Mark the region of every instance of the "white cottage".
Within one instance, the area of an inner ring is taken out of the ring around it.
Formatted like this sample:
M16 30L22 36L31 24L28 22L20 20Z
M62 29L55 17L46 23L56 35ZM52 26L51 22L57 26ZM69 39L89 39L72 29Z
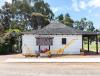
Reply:
M62 49L64 50L63 54L80 54L80 50L82 47L82 31L77 30L63 24L58 22L53 22L51 23L42 29L31 32L27 32L22 35L22 53L25 54L30 53L32 54L38 52L42 50L49 49L53 55L54 54L55 54L57 50Z

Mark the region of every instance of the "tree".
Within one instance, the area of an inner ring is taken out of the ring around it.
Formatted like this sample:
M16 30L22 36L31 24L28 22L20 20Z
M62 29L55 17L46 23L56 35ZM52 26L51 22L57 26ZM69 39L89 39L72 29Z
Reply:
M55 19L59 19L57 20L64 24L68 26L73 27L73 25L74 21L71 19L69 14L68 13L64 15L62 14L61 14Z
M2 24L6 30L7 29L10 27L10 20L11 16L10 5L9 3L5 2L5 4L2 8Z
M11 29L4 32L6 33L3 33L0 37L0 47L1 45L0 49L0 53L4 53L2 54L8 53L6 54L11 53L13 53L17 51L15 50L16 51L13 50L14 48L15 43L17 46L18 40L19 39L17 39L21 33L21 31L19 30L13 30L15 29L11 30Z
M12 13L12 17L11 26L12 28L16 28L17 25L17 29L19 27L22 29L24 29L26 25L28 25L30 23L34 24L34 27L36 23L37 25L36 21L38 20L30 20L33 19L39 19L38 21L40 21L39 23L41 23L41 22L45 25L44 26L50 22L47 20L51 20L52 19L54 15L50 8L49 4L44 2L43 0L34 0L34 6L32 7L28 4L26 0L24 1L17 1L10 6L10 9ZM31 15L32 12L37 13L41 13L43 16L45 21L43 22L41 21L40 20L39 18L33 18ZM37 26L38 28L38 25ZM42 26L43 28L43 25Z
M0 24L0 32L1 34L4 30L4 28L2 24Z
M32 12L32 8L27 2L27 0L15 0L17 1L13 2L11 6L12 6L11 9L12 7L12 12L17 12L17 10L20 10L21 12L31 14Z
M63 23L64 18L63 14L61 14L55 19L57 19L61 22Z
M100 29L95 29L95 32L100 32Z
M87 24L87 31L92 32L95 30L95 26L94 28L93 23L92 21L88 21Z
M87 31L91 32L95 30L94 25L93 27L93 22L92 21L88 21L86 18L82 18L80 21L76 21L74 22L74 26L75 28L83 31Z
M12 13L12 19L11 24L11 28L15 28L20 29L23 31L25 27L30 20L32 11L32 7L28 4L26 0L24 1L20 1L16 0L15 3L13 3L10 7L10 9Z
M49 24L48 18L47 20L45 17L45 16L39 13L32 13L32 17L31 21L34 29L38 29L38 27L42 27L41 28L47 25L48 24Z
M73 23L75 22L71 19L69 14L67 13L66 15L65 13L64 24L68 26L73 27Z
M49 20L53 19L54 15L51 9L50 8L49 4L44 2L43 0L36 0L33 8L34 8L34 12L43 14L43 15L49 19Z
M30 14L32 13L32 9L29 4L28 4L26 0L23 0L25 1L21 2L18 8L19 8L21 12L25 13Z

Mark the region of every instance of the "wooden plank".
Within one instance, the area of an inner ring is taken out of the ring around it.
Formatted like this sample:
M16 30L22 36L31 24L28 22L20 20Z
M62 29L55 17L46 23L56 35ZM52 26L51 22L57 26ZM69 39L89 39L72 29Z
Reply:
M49 51L50 49L50 44L49 46Z
M98 54L98 36L96 34L96 54Z
M88 37L88 53L90 49L89 40L89 35Z
M84 38L82 34L82 50L84 50L84 45L83 40Z
M39 53L41 51L40 46L39 44Z

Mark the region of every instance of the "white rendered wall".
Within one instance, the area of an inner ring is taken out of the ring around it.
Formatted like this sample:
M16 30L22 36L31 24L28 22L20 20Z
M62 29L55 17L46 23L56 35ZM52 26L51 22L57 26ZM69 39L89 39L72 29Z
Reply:
M58 36L54 36L54 39L53 39L53 46L51 46L51 49L52 51L60 48L63 48L65 45L62 45L62 38L66 38L67 39L67 44L69 44L71 40L74 40L64 51L64 54L80 54L80 50L82 48L82 36L81 35L68 35L66 36L66 35L60 35L60 36L58 35ZM75 39L75 40L74 39Z
M80 50L82 47L82 35L50 35L55 38L53 40L53 44L54 45L50 46L50 50L51 50L53 55L54 53L55 55L56 51L54 51L64 47L66 45L62 45L62 38L66 38L67 40L67 45L71 40L76 39L68 46L70 47L68 47L64 50L64 54L80 54ZM35 51L39 51L39 46L36 45L36 38L35 37L37 36L33 35L29 34L30 35L26 34L22 36L22 52L25 53L34 53ZM47 46L42 47L44 46L40 46L45 49L45 47L49 47ZM26 49L29 48L30 48L30 50Z
M36 46L36 40L34 36L35 35L30 34L26 34L22 36L22 52L23 54L28 53L35 53L35 51L38 51L38 46Z

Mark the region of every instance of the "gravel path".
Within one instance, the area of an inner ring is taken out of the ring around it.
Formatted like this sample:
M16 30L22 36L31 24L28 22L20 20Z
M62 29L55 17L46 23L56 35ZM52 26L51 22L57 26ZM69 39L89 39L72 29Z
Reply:
M4 56L0 56L0 76L100 76L100 63L5 63L1 62L7 60L5 59L14 58L24 58L23 56L19 55L4 55L6 56L2 55ZM80 57L85 58L83 57L87 58L91 58L92 57L97 58L100 56L76 56L74 57L77 58L77 57L80 58ZM73 56L65 56L68 58L70 57L71 58L75 56Z
M100 76L100 63L0 63L0 76Z

